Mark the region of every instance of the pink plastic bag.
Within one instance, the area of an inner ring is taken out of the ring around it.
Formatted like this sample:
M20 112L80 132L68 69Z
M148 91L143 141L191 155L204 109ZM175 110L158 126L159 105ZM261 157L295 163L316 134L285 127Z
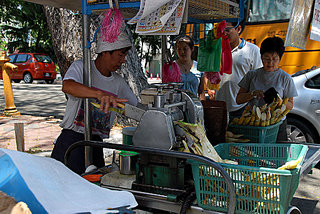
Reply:
M219 72L205 72L205 77L209 80L211 84L215 85L219 83L220 83L221 80Z
M175 62L172 62L172 61L165 64L164 65L162 71L162 81L163 83L176 82L182 82L181 77L179 65Z

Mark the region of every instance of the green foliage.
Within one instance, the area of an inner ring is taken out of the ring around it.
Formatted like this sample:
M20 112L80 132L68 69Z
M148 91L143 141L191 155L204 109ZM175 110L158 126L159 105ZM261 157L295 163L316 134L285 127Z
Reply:
M145 59L146 63L146 64L150 63L153 59L155 55L161 52L161 36L141 35L134 33L132 34L134 45L136 48L138 55L141 60ZM136 25L127 25L130 27L131 31L131 32L135 32L135 29ZM147 50L143 50L143 46L147 46Z
M138 55L141 60L145 59L146 63L147 64L151 62L156 55L157 54L161 53L161 46L162 48L161 40L161 36L151 35L140 35L136 33L133 33L132 35L135 47L136 47ZM174 50L174 44L176 37L182 34L185 34L186 26L184 23L181 27L179 35L177 35L167 36L168 43L167 44L167 49L168 49L166 54L173 60L177 58L176 54ZM135 32L136 25L127 25L131 28L131 32ZM142 49L143 46L147 46L147 51L146 49Z
M14 50L19 50L19 52L40 52L49 54L55 61L54 49L53 51L51 36L50 32L48 28L46 18L44 13L43 6L35 4L20 0L8 0L4 1L1 1L0 6L3 10L0 10L0 23L1 33L7 42L7 48L11 54Z
M0 32L0 50L7 50L7 45L6 41L2 38L2 34Z

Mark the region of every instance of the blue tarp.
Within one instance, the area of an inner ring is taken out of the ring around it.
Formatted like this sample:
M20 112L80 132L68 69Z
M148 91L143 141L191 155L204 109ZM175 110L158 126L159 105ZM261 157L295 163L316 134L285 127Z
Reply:
M131 193L124 191L114 191L103 188L91 183L74 173L61 163L51 158L38 156L11 150L0 149L0 191L4 192L18 201L22 201L26 203L30 209L32 213L79 213L83 212L98 213L106 213L108 208L112 208L130 205L131 208L137 206L137 202Z

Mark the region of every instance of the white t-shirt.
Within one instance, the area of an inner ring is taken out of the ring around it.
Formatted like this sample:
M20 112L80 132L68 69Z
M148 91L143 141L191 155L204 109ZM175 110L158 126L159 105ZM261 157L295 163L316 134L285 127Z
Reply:
M232 49L232 73L228 74L224 73L221 77L221 81L220 84L219 89L216 95L216 100L226 101L227 111L230 112L235 111L240 109L246 105L246 103L240 105L236 103L236 97L238 92L240 88L238 84L246 73L251 70L254 70L263 66L261 59L260 51L259 47L253 44L242 39L242 41L237 48Z
M94 61L91 61L91 74L92 88L94 88L103 91L108 94L121 98L128 99L130 104L137 105L137 99L125 81L121 76L113 72L110 77L103 76L97 69L95 65ZM80 133L84 133L84 116L83 99L75 97L67 93L68 99L65 114L63 120L60 125L63 129L70 129ZM109 137L109 133L114 121L115 117L115 113L110 111L106 114L99 109L93 106L92 111L92 133L99 135L103 138ZM72 64L66 73L63 80L71 79L79 83L83 83L83 64L82 60L78 60L73 63ZM98 100L92 100L98 103Z

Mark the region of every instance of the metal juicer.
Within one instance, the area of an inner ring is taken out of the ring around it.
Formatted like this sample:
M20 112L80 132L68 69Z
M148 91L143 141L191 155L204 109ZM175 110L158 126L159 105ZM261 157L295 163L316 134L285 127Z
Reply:
M142 105L126 110L126 115L130 116L130 117L139 121L139 123L133 136L132 142L134 146L150 147L169 150L177 146L177 131L174 126L174 121L180 120L186 122L195 124L199 123L203 124L203 108L201 102L191 93L178 89L178 88L183 83L176 83L166 84L160 83L158 84L153 84L152 87L141 92Z
M203 124L203 108L201 102L192 94L180 89L181 83L166 84L160 83L158 84L153 84L151 88L142 91L141 96L142 99L141 104L136 107L125 107L125 115L135 119L139 122L133 135L132 140L133 146L146 147L165 150L171 150L180 146L183 133L178 126L174 126L174 121L182 121L195 124L199 123ZM192 178L191 166L186 163L185 159L171 157L155 154L141 153L137 161L136 168L136 179L132 185L132 189L145 192L167 195L174 201L184 196L194 187L188 183Z

